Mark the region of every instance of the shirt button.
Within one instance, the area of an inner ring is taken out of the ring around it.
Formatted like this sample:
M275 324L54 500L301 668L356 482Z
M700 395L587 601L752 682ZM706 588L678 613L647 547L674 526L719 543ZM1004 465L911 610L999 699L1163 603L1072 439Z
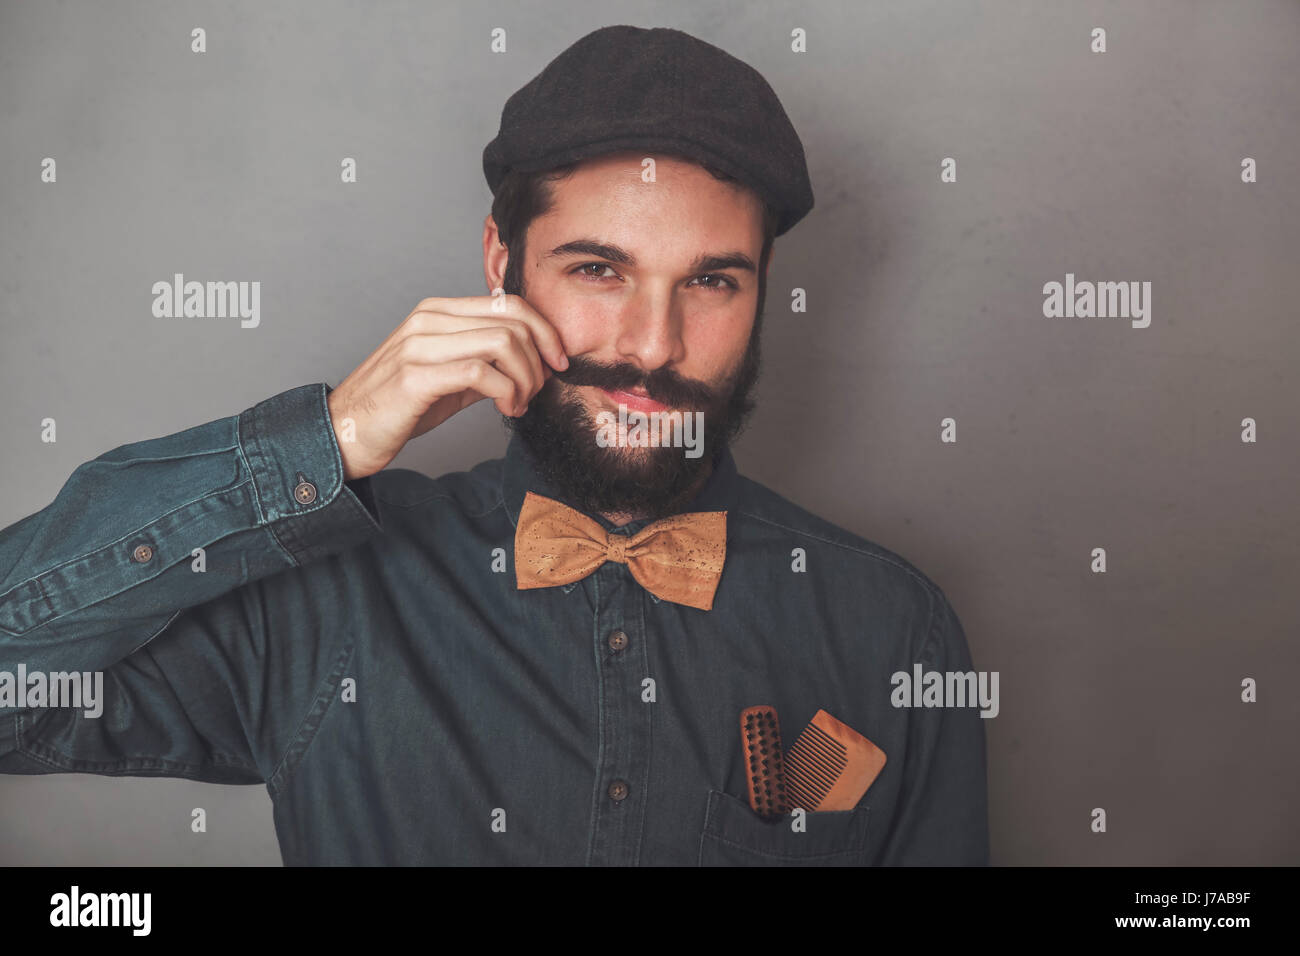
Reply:
M132 554L132 559L138 563L145 563L151 560L154 552L151 546L147 544L141 544L136 547Z
M294 489L294 494L295 500L302 504L310 504L316 500L317 494L316 486L306 479L305 475L298 473L297 477L299 482Z
M629 785L624 781L620 779L612 782L608 789L608 795L616 802L621 801L626 798L629 792Z
M607 643L612 650L617 652L625 649L628 645L629 639L626 633L622 629L617 629L610 632Z

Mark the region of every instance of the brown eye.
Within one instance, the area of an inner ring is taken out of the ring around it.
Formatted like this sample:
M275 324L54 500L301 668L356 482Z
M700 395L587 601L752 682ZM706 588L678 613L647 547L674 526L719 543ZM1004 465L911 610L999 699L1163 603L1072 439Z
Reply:
M698 279L718 279L718 284L707 284L702 287L715 291L733 289L738 289L738 285L735 281L724 275L711 273L695 277Z

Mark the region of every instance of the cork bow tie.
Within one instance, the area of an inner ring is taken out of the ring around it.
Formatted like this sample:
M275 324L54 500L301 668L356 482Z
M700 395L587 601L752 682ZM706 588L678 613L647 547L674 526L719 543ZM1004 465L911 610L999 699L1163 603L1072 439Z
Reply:
M710 611L724 562L726 546L726 511L697 512L674 515L651 523L631 537L608 533L598 522L565 504L528 491L518 518L515 540L515 566L518 590L562 585L584 578L607 561L626 563L636 582L662 600Z

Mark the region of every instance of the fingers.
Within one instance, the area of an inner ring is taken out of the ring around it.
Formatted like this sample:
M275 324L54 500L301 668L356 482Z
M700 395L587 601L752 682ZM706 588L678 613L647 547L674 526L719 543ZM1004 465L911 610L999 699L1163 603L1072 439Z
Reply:
M523 325L529 332L535 348L552 368L563 370L568 367L568 360L560 335L553 325L519 295L500 295L496 296L476 296L449 298L431 297L421 301L414 311L495 321L507 324L504 320L512 320Z
M509 378L515 390L507 409L522 409L543 385L546 379L540 357L528 338L503 327L486 325L454 332L430 333L414 333L406 337L396 348L394 359L399 366L453 363L468 359L482 359Z
M543 385L552 372L552 366L544 359L534 335L534 325L504 313L505 301L502 297L478 297L467 301L503 306L501 313L484 316L459 304L464 300L425 300L423 304L441 304L449 308L463 309L464 313L418 310L410 315L402 328L402 337L393 341L387 351L399 361L410 360L423 362L455 359L475 355L490 355L500 368L516 379L520 386L519 403L524 406ZM548 324L539 319L545 338L549 333L558 345L558 336ZM561 348L559 355L563 367L567 367L568 361ZM528 367L525 371L517 367L520 360Z
M425 395L443 396L468 390L483 396L493 398L495 406L504 415L515 417L519 414L516 397L518 389L516 382L482 357L473 357L443 363L427 365L412 364L405 367L402 374L408 387Z
M545 381L544 370L546 366L526 325L518 320L507 319L504 324L493 325L487 324L490 320L471 318L451 317L445 320L453 324L461 323L466 331L477 331L488 335L487 342L494 347L493 354L521 356L527 365L531 380L528 384L525 400L530 399ZM445 336L449 338L459 333L449 333ZM509 337L504 340L499 337L503 334Z
M427 298L328 396L331 418L344 416L363 437L342 441L343 469L349 478L373 474L387 465L410 439L440 425L449 416L487 396L504 416L519 417L555 370L569 367L559 332L520 297L499 295L457 298Z

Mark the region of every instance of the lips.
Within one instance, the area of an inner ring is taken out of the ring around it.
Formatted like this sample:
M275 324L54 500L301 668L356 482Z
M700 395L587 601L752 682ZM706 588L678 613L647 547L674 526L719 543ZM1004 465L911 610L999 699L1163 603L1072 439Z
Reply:
M630 410L646 413L666 411L670 407L645 396L619 390L609 390L598 388L601 393L614 404L623 404Z

